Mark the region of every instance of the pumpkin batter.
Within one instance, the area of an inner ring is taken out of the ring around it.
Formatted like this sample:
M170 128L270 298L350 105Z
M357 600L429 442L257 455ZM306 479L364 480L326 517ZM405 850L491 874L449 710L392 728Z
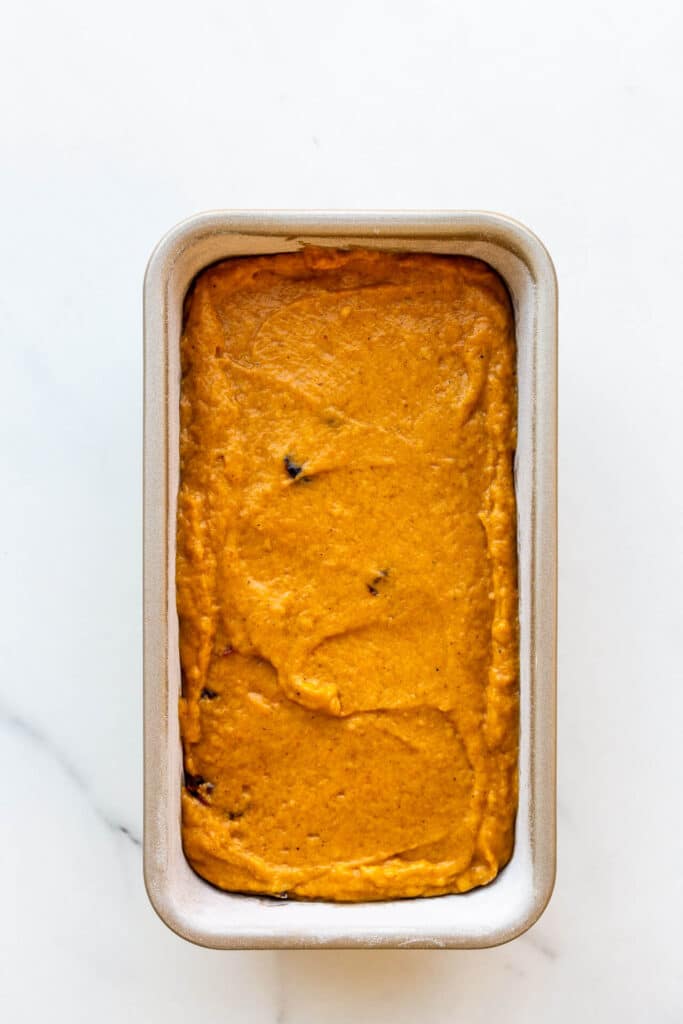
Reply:
M183 688L180 709L184 753L183 840L187 859L201 876L223 889L345 901L373 900L461 892L490 881L511 856L517 799L518 665L516 522L512 469L516 421L514 324L508 297L500 278L484 263L469 258L308 248L298 253L228 260L201 273L188 299L182 344L181 469L177 527L177 596Z

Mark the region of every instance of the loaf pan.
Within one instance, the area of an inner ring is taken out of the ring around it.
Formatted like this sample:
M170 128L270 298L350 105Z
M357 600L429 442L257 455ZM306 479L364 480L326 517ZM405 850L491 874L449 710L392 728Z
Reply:
M411 947L476 948L500 944L524 933L543 912L554 885L556 838L556 501L557 287L551 257L533 233L515 221L496 214L477 212L311 212L219 211L198 215L173 228L156 247L147 266L144 289L144 875L150 902L164 922L183 938L211 948ZM486 260L505 280L514 305L518 356L518 445L515 467L518 526L520 647L520 716L519 797L514 850L511 860L491 884L466 893L433 898L350 904L275 899L220 892L191 870L182 851L180 804L182 757L177 710L180 684L175 586L175 523L179 468L179 344L184 296L197 272L222 258L298 250L304 244L467 255Z

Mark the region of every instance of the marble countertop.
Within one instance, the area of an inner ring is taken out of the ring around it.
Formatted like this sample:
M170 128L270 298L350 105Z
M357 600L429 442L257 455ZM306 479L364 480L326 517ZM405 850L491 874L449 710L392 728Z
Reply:
M675 0L643 4L577 0L572 5L352 0L344 4L229 2L95 5L28 1L7 11L0 76L6 104L0 141L3 188L3 493L0 540L2 837L2 988L7 1020L69 1022L348 1022L677 1022L683 1020L681 942L683 826L675 780L681 779L680 583L683 572L681 459L683 354L679 315L683 222L679 117L683 7ZM561 294L559 864L555 896L538 926L509 946L482 952L210 952L178 940L154 915L143 890L141 865L141 280L149 251L168 226L199 209L226 207L489 208L515 216L539 233L556 261Z

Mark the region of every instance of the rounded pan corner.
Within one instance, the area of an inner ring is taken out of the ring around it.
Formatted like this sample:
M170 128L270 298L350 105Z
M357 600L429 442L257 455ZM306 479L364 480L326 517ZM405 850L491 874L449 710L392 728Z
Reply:
M556 861L553 855L553 860L543 885L539 886L530 913L528 922L524 930L525 931L534 926L545 912L553 896L556 882Z
M144 885L148 899L156 915L165 926L178 937L200 947L207 948L218 948L213 944L204 935L192 928L181 911L177 901L174 897L172 888L164 882L152 877L147 861L145 860L143 871Z
M168 275L168 271L179 253L193 243L201 241L219 214L208 211L193 215L180 221L168 230L155 245L147 262L143 282L143 289L146 300L151 297L159 285Z
M539 236L525 224L515 218L496 212L482 211L474 216L481 217L483 226L493 229L497 241L503 245L513 241L531 271L536 281L543 283L551 299L556 303L558 286L557 272L549 250Z
M530 930L541 918L548 906L552 897L555 885L555 869L554 864L544 884L536 888L525 913L515 920L513 924L506 927L502 927L492 933L482 948L491 948L506 944L520 937Z
M464 949L489 949L504 945L521 937L537 923L547 908L554 892L556 874L554 852L553 848L553 857L546 870L530 891L530 898L522 902L507 919L503 919L488 929L471 938L461 936L455 941L448 941L448 936L443 943L444 947Z

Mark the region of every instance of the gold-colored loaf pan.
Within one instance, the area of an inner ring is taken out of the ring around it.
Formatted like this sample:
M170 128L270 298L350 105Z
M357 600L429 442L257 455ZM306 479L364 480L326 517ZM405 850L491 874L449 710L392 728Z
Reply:
M288 214L220 213L199 216L172 231L153 253L145 285L145 876L150 899L168 925L192 941L216 947L410 946L477 947L505 941L526 929L542 911L552 890L555 852L555 582L556 340L556 285L551 261L537 239L520 225L495 215L462 213L406 214ZM180 796L182 765L177 716L180 679L174 581L176 496L178 488L179 345L184 297L196 273L218 260L232 256L295 251L306 245L466 255L486 261L501 275L511 295L516 319L518 403L515 485L518 514L520 657L520 695L519 806L513 856L504 871L488 886L465 895L359 904L282 902L218 891L193 873L184 857L180 839Z

